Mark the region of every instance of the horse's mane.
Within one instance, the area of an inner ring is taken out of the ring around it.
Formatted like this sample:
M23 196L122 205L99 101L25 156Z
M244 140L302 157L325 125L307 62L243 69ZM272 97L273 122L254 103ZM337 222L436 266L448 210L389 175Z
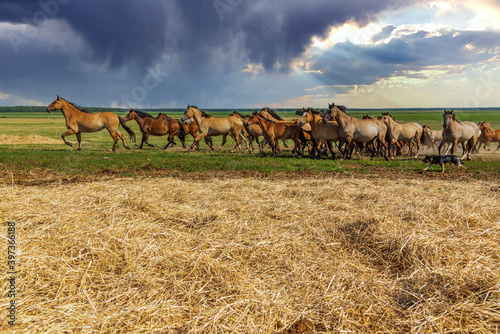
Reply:
M234 111L230 116L234 114L235 115L243 119L247 119L248 117L239 113L238 111Z
M261 110L262 111L267 111L270 115L279 120L280 120L284 121L283 120L276 112L268 107L266 107Z
M490 123L485 123L487 122L483 123L483 127L485 132L487 132L494 131L494 130L490 125Z
M156 118L157 119L158 119L160 115L164 116L168 119L173 119L167 115L160 112Z
M318 110L316 110L312 108L308 108L309 111L314 114L323 117L325 116L325 114Z
M81 106L77 105L72 102L69 101L63 98L60 99L62 99L74 107L78 110L82 112L92 114L92 112L90 110L82 108Z
M134 110L132 109L139 117L144 118L155 118L150 114L142 111L136 110Z
M207 118L211 118L214 117L208 114L204 111L200 110L200 111L202 115L202 117Z
M257 113L256 115L261 118L269 122L274 123L278 123L274 120L269 119L264 116L260 115L262 114Z
M334 105L342 111L346 113L347 113L348 108L346 106L342 105Z

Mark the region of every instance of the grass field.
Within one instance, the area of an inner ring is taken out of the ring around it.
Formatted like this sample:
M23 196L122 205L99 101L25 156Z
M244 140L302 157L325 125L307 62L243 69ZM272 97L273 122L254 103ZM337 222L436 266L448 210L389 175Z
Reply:
M200 151L188 152L178 147L164 151L154 148L125 150L120 143L116 152L107 152L113 142L106 132L83 134L83 152L77 152L62 143L60 136L66 129L61 114L0 114L0 220L4 222L2 236L7 236L7 222L15 222L17 243L16 326L7 324L7 285L2 291L0 332L53 333L418 333L494 333L500 331L500 157L484 151L465 162L467 172L448 167L443 175L436 166L431 172L418 173L425 165L418 159L399 157L390 161L364 156L348 161L291 157L290 150L283 149L275 159L246 151L230 154L230 142L222 152L210 152L203 142ZM438 130L442 124L442 112L393 113L397 119L425 123ZM458 119L489 120L495 128L500 128L499 112L490 111L483 114L459 114ZM158 146L165 145L165 137L150 140ZM7 255L7 241L0 248ZM137 124L128 122L139 135ZM5 266L1 279L8 280ZM291 111L286 118L297 118Z

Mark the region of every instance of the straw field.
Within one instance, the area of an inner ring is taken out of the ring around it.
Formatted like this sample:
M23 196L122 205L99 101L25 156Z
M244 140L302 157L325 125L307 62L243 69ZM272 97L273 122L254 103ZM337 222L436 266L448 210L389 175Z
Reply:
M500 331L500 191L498 179L480 180L464 177L460 179L420 176L412 173L387 177L372 175L322 175L302 177L237 177L191 178L159 177L112 178L81 182L23 186L6 182L0 187L0 220L16 222L18 248L17 317L15 329L23 333L334 333L344 332L418 333L487 333ZM6 320L6 298L2 298L1 331L12 331Z

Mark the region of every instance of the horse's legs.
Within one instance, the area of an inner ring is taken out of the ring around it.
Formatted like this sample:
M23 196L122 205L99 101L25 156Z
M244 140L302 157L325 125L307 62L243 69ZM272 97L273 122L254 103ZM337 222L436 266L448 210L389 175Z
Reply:
M78 147L77 151L81 151L82 150L81 143L81 133L79 132L77 132L76 135L78 142Z
M175 145L174 138L175 133L170 133L168 138L168 142L163 148L164 150L168 148L171 144L173 146Z
M192 145L191 146L188 150L188 151L192 151L196 146L200 140L206 137L206 134L204 133L202 133L195 137L195 138ZM210 149L213 150L213 146L208 145L212 148Z
M438 147L438 155L441 155L441 150L443 146L445 143L445 139L442 139L441 142Z
M225 134L222 136L223 138L222 142L219 148L218 149L219 152L225 144L226 142L227 134Z
M66 140L65 137L69 135L75 134L78 132L71 130L73 129L69 129L69 130L62 134L61 136L65 144L71 146L71 147L73 146L72 143Z
M116 130L116 132L117 136L121 139L123 144L126 149L130 150L130 147L126 144L125 139L123 135L119 130Z
M110 134L113 139L114 143L113 147L109 150L111 151L115 151L116 149L117 144L118 142L118 138L115 131L110 131L108 130Z

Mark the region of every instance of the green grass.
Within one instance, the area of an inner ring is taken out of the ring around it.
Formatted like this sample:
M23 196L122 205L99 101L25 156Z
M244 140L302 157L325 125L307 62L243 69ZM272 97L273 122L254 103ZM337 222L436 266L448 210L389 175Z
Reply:
M116 152L107 152L112 145L112 141L106 130L96 133L82 133L83 151L79 152L63 144L61 139L61 144L0 145L0 169L15 171L28 171L34 169L45 170L74 175L91 175L97 171L108 171L114 174L129 176L154 170L173 170L181 172L230 171L288 172L303 173L338 172L374 173L381 170L418 171L424 167L420 159L397 158L388 162L379 157L372 159L366 156L348 161L343 161L327 159L293 158L289 150L282 149L277 158L263 157L257 153L250 153L246 150L234 154L228 153L233 147L233 143L230 139L222 151L210 152L205 143L201 143L201 151L188 152L177 149L161 150L157 148L148 148L141 150L134 148L128 152L120 142ZM61 134L67 130L61 113L8 113L7 118L0 119L0 134L22 136L33 134L60 140ZM421 124L431 122L436 129L442 127L442 111L424 111L395 111L391 112L398 121L416 121ZM457 118L464 120L471 117L473 121L485 120L491 122L494 128L500 127L500 113L492 111L457 113ZM494 173L500 171L500 161L491 158L486 161L474 160L465 164L474 173ZM149 141L159 147L164 147L167 137L151 137ZM141 135L137 124L132 121L127 124L136 132L139 142ZM218 147L221 142L221 137L214 137L214 146ZM281 114L287 118L298 118L291 112ZM361 117L366 111L358 111L355 115ZM75 136L69 136L68 141L76 142ZM186 143L190 146L192 138L188 137ZM177 138L178 148L180 144Z

